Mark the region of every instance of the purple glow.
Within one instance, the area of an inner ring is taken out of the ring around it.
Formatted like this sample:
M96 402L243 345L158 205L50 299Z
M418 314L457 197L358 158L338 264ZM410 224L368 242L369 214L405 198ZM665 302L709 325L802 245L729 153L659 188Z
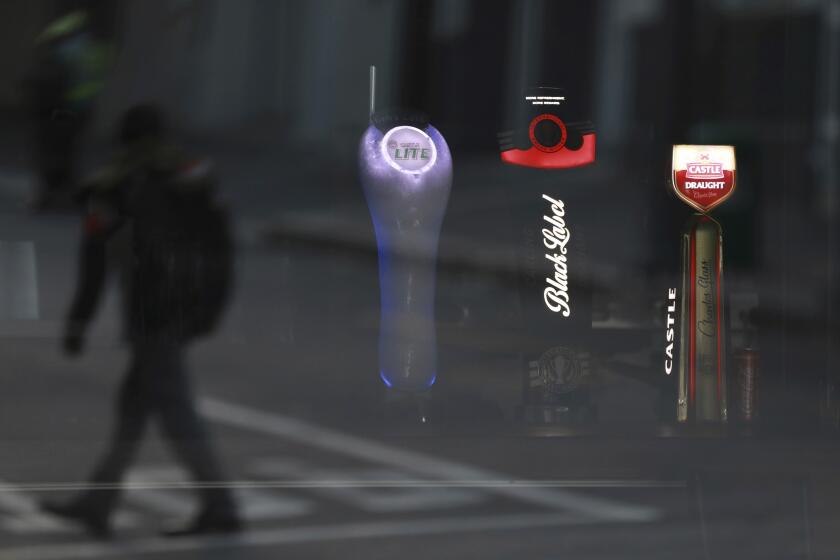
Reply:
M380 377L387 387L401 391L424 392L435 383L437 371L437 352L434 311L435 287L435 267L440 229L448 201L452 179L451 155L444 139L434 127L428 126L424 130L414 129L402 137L394 135L391 148L382 147L387 135L373 125L365 131L359 147L359 162L362 184L376 234L379 256L380 308L381 314L379 347ZM415 154L410 154L411 161L403 169L393 157L393 151L415 143L411 137L417 131L430 140L434 148L420 163ZM426 164L427 156L433 165Z

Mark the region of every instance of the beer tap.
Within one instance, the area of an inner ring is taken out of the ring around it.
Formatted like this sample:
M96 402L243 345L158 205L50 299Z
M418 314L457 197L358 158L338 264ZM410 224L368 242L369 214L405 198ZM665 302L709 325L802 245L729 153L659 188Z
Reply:
M420 405L420 421L426 422L424 403L438 376L438 366L434 310L435 302L436 260L440 230L452 183L452 159L445 139L421 114L409 111L375 111L375 67L370 68L370 123L360 142L358 161L362 184L375 231L378 249L380 296L379 375L391 398L409 397Z

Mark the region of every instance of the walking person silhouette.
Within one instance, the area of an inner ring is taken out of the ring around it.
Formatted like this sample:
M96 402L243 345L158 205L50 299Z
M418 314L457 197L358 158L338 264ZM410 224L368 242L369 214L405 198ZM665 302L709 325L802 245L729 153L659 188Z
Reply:
M95 314L104 289L107 269L121 270L125 327L131 352L130 366L118 393L115 427L107 450L92 473L91 487L66 503L44 502L44 510L79 523L95 536L104 537L111 535L111 517L120 496L119 484L135 458L149 422L157 419L163 435L199 486L202 505L199 514L183 528L165 533L170 536L240 531L241 523L231 491L218 483L225 480L196 405L184 358L189 342L212 331L227 301L231 286L232 252L226 213L214 200L209 162L191 160L169 144L161 111L151 105L140 105L126 112L120 127L120 152L81 192L86 207L77 289L69 312L63 344L69 356L83 351L86 329Z

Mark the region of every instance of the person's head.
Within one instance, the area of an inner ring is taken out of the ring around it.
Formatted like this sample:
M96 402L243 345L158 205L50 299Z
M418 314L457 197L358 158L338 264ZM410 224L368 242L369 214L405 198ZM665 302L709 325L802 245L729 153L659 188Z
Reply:
M119 128L118 141L123 147L130 147L138 144L158 141L164 138L166 131L165 119L161 110L153 104L141 104L133 107L124 114Z

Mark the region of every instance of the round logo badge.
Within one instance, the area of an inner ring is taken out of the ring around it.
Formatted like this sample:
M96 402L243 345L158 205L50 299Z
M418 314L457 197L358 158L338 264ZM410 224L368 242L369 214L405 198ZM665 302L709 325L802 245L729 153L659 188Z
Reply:
M539 378L545 390L551 393L558 394L569 393L578 387L583 380L584 375L579 358L574 350L562 347L556 347L547 351L539 358L538 363Z
M387 132L381 143L383 155L390 165L400 171L408 173L422 173L434 165L436 158L436 148L431 138L424 132L417 128L409 126L398 126Z
M568 136L567 129L565 123L557 117L551 114L541 114L533 119L529 126L529 137L534 147L540 151L547 153L553 153L558 151L564 147Z

